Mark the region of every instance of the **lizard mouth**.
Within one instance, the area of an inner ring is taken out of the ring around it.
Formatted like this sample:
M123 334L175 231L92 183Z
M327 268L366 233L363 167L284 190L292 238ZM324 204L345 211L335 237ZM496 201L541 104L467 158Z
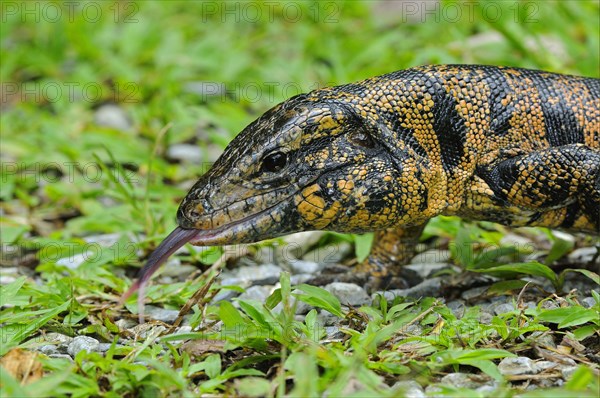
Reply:
M289 201L283 200L257 213L215 228L206 230L192 229L187 229L180 226L176 227L160 244L151 254L143 268L139 271L137 279L125 294L121 297L120 302L122 303L137 290L139 290L138 303L140 322L143 322L143 308L144 288L150 278L173 253L187 243L195 245L215 245L237 243L249 243L270 237L274 237L289 232L286 228L281 228L285 223L277 223L280 227L273 231L268 228L277 222L272 216L273 212L283 214L282 207Z

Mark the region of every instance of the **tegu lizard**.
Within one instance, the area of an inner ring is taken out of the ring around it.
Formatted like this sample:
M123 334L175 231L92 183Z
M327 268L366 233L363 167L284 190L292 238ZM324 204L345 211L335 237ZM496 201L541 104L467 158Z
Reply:
M353 233L376 231L371 255L354 270L380 279L395 275L414 253L415 244L427 221L438 215L455 215L474 220L487 220L511 226L539 226L600 234L600 80L517 68L473 65L440 65L418 67L295 96L271 109L247 126L227 147L211 169L199 179L181 203L177 215L178 226L153 253L126 297L145 283L165 259L186 242L199 245L218 245L248 243L306 230L325 230Z

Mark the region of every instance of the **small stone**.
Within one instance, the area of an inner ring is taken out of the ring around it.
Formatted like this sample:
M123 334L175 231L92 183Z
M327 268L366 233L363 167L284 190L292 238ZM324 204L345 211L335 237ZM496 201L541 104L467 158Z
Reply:
M444 263L419 263L413 264L406 265L402 268L405 268L415 272L422 278L424 279L436 274L438 272L445 269L450 269L451 265Z
M461 294L461 298L465 300L471 300L476 298L480 296L485 293L488 288L487 286L480 286L482 287L478 287L470 289L465 291Z
M309 311L313 309L314 308L310 305L302 301L298 300L296 301L295 314L298 315L306 315Z
M539 372L539 370L534 362L530 358L526 357L508 357L510 358L505 358L499 363L498 368L499 372L504 375L516 375L531 374L535 374Z
M543 360L535 362L535 365L540 372L553 369L560 367L561 366L557 363L550 361Z
M459 319L463 316L466 310L465 303L461 300L454 300L447 303L446 306L452 311L455 316Z
M89 252L80 253L74 254L68 257L64 257L57 260L56 264L66 267L70 269L76 269L82 264L86 261L89 256Z
M475 389L479 387L484 383L475 379L471 375L464 373L451 373L446 375L441 379L440 383L453 386L459 388Z
M323 327L331 326L336 325L339 320L339 318L329 312L325 310L321 310L318 315L317 317L319 324Z
M0 275L0 285L7 285L14 282L16 279L16 277L8 275Z
M80 351L84 350L88 352L92 352L97 350L99 345L99 341L91 337L87 336L76 336L68 346L68 353L74 358Z
M531 240L521 235L516 234L508 232L501 238L500 243L501 246L514 246L517 248L522 250L526 248L533 248L534 246ZM518 258L511 258L510 260L514 261L518 261Z
M326 335L326 339L331 341L336 340L342 340L345 338L346 334L340 331L339 327L334 325L335 326L328 326L324 327ZM318 343L320 342L315 342Z
M598 250L596 247L592 246L590 247L584 247L573 250L567 257L570 263L581 264L585 264L590 263L596 254Z
M305 283L313 278L313 275L309 274L297 274L295 275L291 275L290 277L290 281L291 285L298 285L304 283Z
M273 286L260 286L252 286L246 289L245 293L240 294L238 298L241 300L255 300L260 302L264 302L270 295L273 291Z
M113 128L117 130L126 131L130 131L132 126L131 122L128 117L124 110L120 106L113 104L106 104L99 107L96 111L94 117L96 125L103 126Z
M425 398L425 393L423 389L419 383L413 380L405 380L403 381L399 381L395 383L392 387L393 390L397 391L402 394L400 395L406 398Z
M578 367L576 366L567 366L569 367L564 367L561 369L561 373L563 378L568 381L572 376Z
M401 327L400 333L401 331L403 334L417 336L421 336L423 330L421 326L417 324L409 324L409 325Z
M221 301L230 301L234 298L239 296L240 294L239 292L234 290L228 289L222 289L215 295L211 301L211 305L217 303ZM222 285L228 285L230 284L222 283Z
M179 314L179 310L167 309L151 305L145 305L145 313L147 320L152 319L171 324L176 320Z
M263 264L265 265L251 266L243 267L236 270L235 277L244 280L256 281L260 280L273 279L278 280L281 272L281 268L273 264ZM223 275L223 279L225 279L225 275Z
M498 305L494 307L494 312L497 316L498 315L511 312L515 310L514 304L510 303L504 303Z
M72 337L62 334L54 332L50 332L52 333L46 333L43 338L46 342L54 344L63 344L67 345L71 343L73 341L73 337Z
M38 348L38 351L48 356L55 354L59 354L59 352L56 346L57 345L49 344L48 345L44 345Z
M125 318L121 318L115 322L115 324L119 329L121 331L127 330L132 328L136 326L137 322L132 319Z
M529 336L529 340L531 340L535 342L536 346L555 348L556 348L556 344L554 340L554 338L550 333L546 333L541 331L535 331Z
M182 143L172 145L167 149L166 154L167 158L173 160L187 162L195 164L199 164L202 159L202 151L200 147L196 145Z
M442 277L435 277L433 278L425 279L424 281L410 288L406 289L400 289L390 290L382 293L387 300L390 296L392 299L397 296L406 297L412 297L416 298L427 297L434 297L438 296L441 288ZM373 296L374 298L376 294L380 294L383 292L376 292Z
M338 298L342 305L346 305L357 306L362 305L370 301L370 297L363 288L355 284L351 283L338 282L334 282L325 286L324 289L328 291Z
M290 270L295 274L313 274L318 272L324 267L320 264L315 262L310 261L298 260L293 260L289 262Z
M485 312L481 311L479 319L480 323L487 325L489 325L491 324L493 319L493 315L487 312Z
M582 298L581 303L582 305L587 308L590 308L596 305L596 300L592 297L587 297L583 299Z

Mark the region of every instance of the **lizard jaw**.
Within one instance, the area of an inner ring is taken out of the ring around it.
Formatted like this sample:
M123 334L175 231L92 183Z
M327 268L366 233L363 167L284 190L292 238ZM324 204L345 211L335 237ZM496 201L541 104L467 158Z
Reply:
M273 225L275 221L271 215L272 213L285 214L283 207L285 206L287 201L285 200L257 213L210 230L188 229L178 226L169 234L151 254L143 268L139 271L137 280L120 299L121 304L138 289L138 312L140 323L143 323L143 312L144 289L149 279L172 254L188 242L194 245L219 245L237 243L249 243L291 232L282 227L276 231L268 231L268 227ZM258 233L256 227L260 228L264 232Z

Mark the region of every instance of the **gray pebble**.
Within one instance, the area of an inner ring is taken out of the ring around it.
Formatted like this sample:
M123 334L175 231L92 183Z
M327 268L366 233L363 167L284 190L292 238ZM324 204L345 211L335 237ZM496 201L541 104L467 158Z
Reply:
M44 345L38 348L38 351L48 356L55 354L59 354L59 352L56 345L50 344L46 345Z
M530 358L526 357L509 357L501 360L498 366L499 372L504 375L516 375L531 374L535 374L539 372L539 370L534 362Z
M91 337L87 336L76 336L71 342L68 346L68 354L74 357L81 351L84 350L88 352L92 352L97 350L99 345L99 341Z
M323 327L331 326L336 325L339 320L339 318L329 312L325 310L321 310L318 315L317 317L319 324Z
M264 302L269 296L273 291L273 286L252 286L247 288L245 292L239 295L239 300L255 300L260 302Z
M327 337L325 338L328 340L340 340L344 338L347 335L340 331L339 327L335 325L333 326L328 326L324 327L325 331Z
M240 293L236 291L228 289L222 289L215 295L211 301L211 305L217 303L221 301L230 301L234 298L240 295ZM222 285L230 285L227 283L222 283Z
M564 367L561 369L561 373L564 379L568 381L572 376L578 367L576 366L567 366L569 367Z
M308 274L299 274L295 275L291 275L290 278L290 283L293 285L298 285L306 282L312 279L314 275Z
M425 279L424 281L410 288L406 289L399 289L391 290L383 292L383 296L388 300L398 296L405 297L412 297L417 298L431 296L429 297L434 297L438 296L441 288L442 277L435 277L433 278ZM381 294L382 292L376 292L373 296L374 298L376 294Z
M476 389L484 386L492 386L493 381L485 380L479 376L475 376L470 374L457 372L458 373L451 373L443 377L439 383L449 385L459 388Z
M404 268L411 270L417 273L423 279L433 275L442 270L451 268L451 265L443 263L419 263L415 264L404 265Z
M371 298L362 287L352 283L336 282L328 284L323 288L328 291L338 298L342 305L348 304L354 306L358 306L370 302Z
M511 312L515 310L514 304L512 303L504 303L498 305L494 307L494 312L497 316L498 315Z
M535 362L535 365L540 372L559 367L559 364L556 363L551 361L541 360L543 361L539 361Z
M202 152L201 148L197 145L181 143L172 145L167 149L166 154L167 158L174 160L196 164L200 163L202 159Z
M487 325L489 325L491 324L493 319L493 315L487 312L484 312L482 311L479 318L480 323Z
M138 323L132 319L125 318L121 318L115 322L115 324L119 329L121 331L127 330L132 328L136 326Z
M16 277L15 276L5 275L0 275L0 285L7 285L14 282L16 279Z
M179 310L169 309L158 307L151 305L145 305L145 314L148 319L152 319L160 321L167 323L173 323L177 318L179 314Z
M543 331L535 331L530 335L529 339L533 340L537 346L556 348L556 344L554 340L554 338L551 334L542 332Z
M113 343L100 343L97 348L96 351L101 353L105 353L106 352L111 348L112 344ZM115 348L120 348L125 346L121 344L117 344L116 343Z
M584 247L573 250L568 256L568 260L573 263L584 264L589 263L593 259L597 252L596 247L592 246L590 247Z
M298 260L294 259L288 263L293 274L313 274L319 272L323 267L323 265L315 262L302 260Z
M108 127L123 131L130 131L132 126L131 122L128 117L124 110L120 106L113 104L106 104L99 107L96 111L94 115L95 123L100 126Z
M240 278L238 279L245 280L255 281L259 280L272 279L278 280L281 272L281 268L273 264L265 264L263 265L242 267L238 269L231 273L231 277ZM223 279L225 280L229 274L228 272L227 276L223 273Z
M416 324L410 324L401 328L401 332L408 335L412 335L421 336L423 329L421 326L415 323Z
M452 311L455 316L459 319L463 316L466 310L465 303L461 300L454 300L447 303L446 306Z
M581 303L582 305L587 308L590 308L596 305L596 300L592 297L587 297L583 299L582 298Z
M406 380L402 381L397 381L391 388L402 393L402 396L406 398L425 398L425 394L421 385L417 382L413 380Z
M464 300L469 300L474 299L480 296L485 293L488 288L487 286L480 286L482 287L478 287L467 290L462 293L461 296Z

